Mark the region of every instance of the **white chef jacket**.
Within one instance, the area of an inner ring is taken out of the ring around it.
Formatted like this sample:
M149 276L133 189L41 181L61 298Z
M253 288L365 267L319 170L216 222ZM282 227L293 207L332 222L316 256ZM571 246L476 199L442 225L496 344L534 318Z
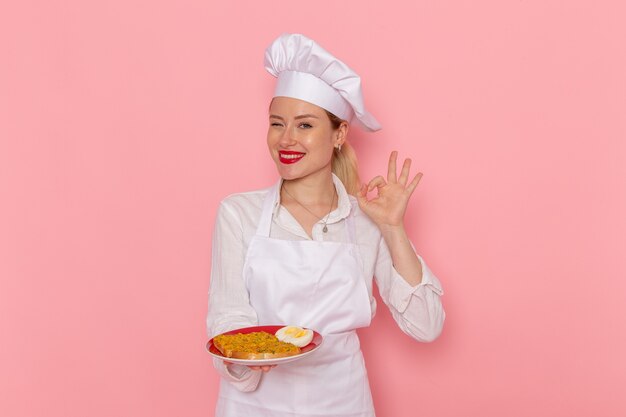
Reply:
M434 340L441 332L446 317L440 299L443 294L441 284L418 254L423 273L421 283L414 287L407 283L392 265L391 255L378 227L356 204L352 210L355 198L347 193L341 181L333 173L333 180L338 196L338 207L328 215L326 234L322 231L324 224L321 220L313 226L312 237L308 236L302 227L288 211L280 205L280 193L276 193L270 238L289 240L308 240L345 242L349 240L344 223L347 216L354 216L357 242L363 264L370 301L372 318L376 311L376 300L372 294L372 282L375 277L381 296L401 330L418 341L427 342ZM263 202L271 187L260 190L230 195L221 202L217 213L212 246L212 261L208 311L206 324L209 337L237 328L253 326L258 324L256 312L251 306L242 273L249 242L256 233L262 210ZM243 391L254 391L261 377L262 371L251 371L248 367L237 365L225 366L221 360L214 359L214 364L220 375ZM272 187L281 187L281 179Z

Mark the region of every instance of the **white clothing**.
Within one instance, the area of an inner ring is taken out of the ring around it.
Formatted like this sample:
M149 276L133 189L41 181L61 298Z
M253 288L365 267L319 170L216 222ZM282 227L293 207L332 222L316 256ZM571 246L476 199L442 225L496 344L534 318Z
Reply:
M321 221L313 226L312 239L318 241L349 242L344 222L348 216L353 216L356 232L356 240L368 291L372 318L376 310L376 301L372 294L372 282L374 277L381 295L402 331L418 341L428 342L434 340L441 332L445 316L440 297L443 293L441 285L419 255L423 274L421 283L413 288L400 276L393 266L388 248L377 226L359 209L354 197L348 195L341 181L333 174L333 179L338 195L338 208L328 215L328 233L322 233L323 225ZM244 262L249 244L257 232L264 200L271 188L280 189L282 179L272 187L262 190L231 195L221 202L217 215L212 244L212 261L207 330L209 337L234 329L258 324L258 317L251 305L249 295L243 277ZM300 225L280 203L279 192L273 205L271 238L287 240L311 240ZM233 365L225 366L221 360L214 359L214 364L221 376L239 390L246 392L256 390L262 375L262 371L252 371L245 366Z
M382 128L373 115L366 111L361 86L361 80L358 74L344 63L326 50L313 40L301 34L294 34L284 33L277 38L266 49L264 62L266 70L277 78L276 86L273 97L290 97L303 100L328 110L336 116L353 124L361 126L365 131L376 131Z
M290 323L316 330L323 335L324 341L315 353L296 362L282 364L263 376L254 393L242 392L230 383L222 381L216 406L216 417L237 417L244 416L267 417L376 417L363 357L355 329L368 326L371 321L371 307L356 240L354 218L349 215L344 224L349 238L349 242L274 239L270 237L273 207L278 189L272 189L265 199L257 233L250 242L244 265L243 278L250 295L250 303L257 314L259 325Z

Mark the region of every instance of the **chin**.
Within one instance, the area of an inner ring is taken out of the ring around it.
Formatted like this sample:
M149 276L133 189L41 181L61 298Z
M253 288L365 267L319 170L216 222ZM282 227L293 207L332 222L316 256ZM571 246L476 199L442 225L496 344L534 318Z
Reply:
M299 178L303 176L303 175L300 169L296 169L296 167L283 164L279 161L275 161L276 165L277 171L280 177L286 180L290 180Z
M287 180L292 180L297 179L302 177L302 175L291 171L290 170L278 169L278 173L282 179Z

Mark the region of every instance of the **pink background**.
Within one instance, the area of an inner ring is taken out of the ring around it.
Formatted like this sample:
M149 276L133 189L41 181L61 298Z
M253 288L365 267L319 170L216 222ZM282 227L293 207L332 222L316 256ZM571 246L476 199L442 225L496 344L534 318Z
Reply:
M625 10L620 1L499 1L337 2L80 1L2 2L0 15L0 416L211 416L219 382L204 348L211 231L217 204L226 194L268 186L277 176L265 147L266 114L274 81L261 66L265 47L282 32L302 32L318 41L361 73L367 105L385 128L375 135L352 130L364 178L384 172L388 152L397 149L425 174L413 199L407 224L417 249L444 284L447 320L443 335L432 344L417 344L399 331L382 305L372 327L361 332L378 416L626 416L626 268L623 262L626 231L626 83Z

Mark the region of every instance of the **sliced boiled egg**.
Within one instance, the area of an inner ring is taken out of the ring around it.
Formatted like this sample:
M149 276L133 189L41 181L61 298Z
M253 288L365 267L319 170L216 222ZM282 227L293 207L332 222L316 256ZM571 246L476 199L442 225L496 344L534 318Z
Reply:
M313 337L313 331L309 329L302 328L297 326L287 326L278 330L275 334L277 338L281 341L295 345L299 347L303 347L307 345L312 341Z

